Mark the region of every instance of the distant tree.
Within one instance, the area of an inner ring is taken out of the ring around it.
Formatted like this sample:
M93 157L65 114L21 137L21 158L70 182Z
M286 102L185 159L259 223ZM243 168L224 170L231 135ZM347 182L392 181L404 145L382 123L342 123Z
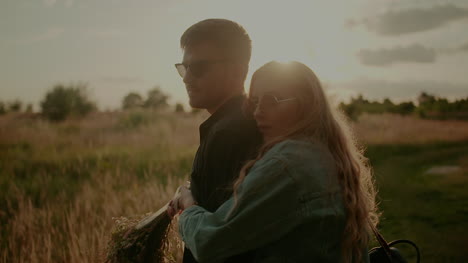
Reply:
M167 99L168 101L169 96L163 93L158 85L148 92L147 98L144 104L145 109L146 108L153 109L157 109L164 108L168 106Z
M27 103L26 110L24 110L28 113L32 113L33 111L33 106L30 102L28 105Z
M175 106L175 112L179 113L184 112L185 112L184 107L181 103L177 103Z
M389 98L385 98L383 102L383 104L390 107L394 105L394 104Z
M438 119L468 119L468 106L466 98L452 102L448 101L446 98L442 98L438 97L422 92L418 98L419 104L417 111L418 115L423 118Z
M463 112L468 112L468 97L463 99L457 100L453 103L454 111Z
M426 104L432 104L436 101L436 97L425 92L422 92L418 97L418 101L419 105Z
M410 114L414 112L416 107L415 106L413 103L414 102L403 102L395 106L395 110L394 112L399 114L404 115Z
M358 97L356 98L352 98L352 102L360 104L366 104L370 102L368 100L364 98L362 94L358 94Z
M54 86L51 91L47 92L46 96L41 102L41 106L42 114L48 119L54 121L61 121L72 115L75 116L83 116L96 109L96 105L88 99L87 90L87 85L79 83L80 84L71 84L67 86L60 84Z
M140 94L133 92L132 92L127 95L126 95L122 101L122 107L124 110L136 108L141 107L144 105L143 99Z
M412 102L402 102L398 104L393 103L389 98L385 98L382 102L374 101L369 101L361 96L351 98L350 104L340 103L339 108L349 117L353 120L357 120L358 116L363 113L379 114L388 112L402 115L406 115L416 113L420 118L443 119L468 119L468 98L459 100L452 102L445 98L440 98L425 92L422 92L418 97L418 107Z
M3 114L5 114L7 111L6 107L4 102L0 102L0 115Z
M356 121L360 113L355 104L351 102L352 103L346 104L342 102L341 102L338 107L343 113L351 119L351 120Z
M16 100L12 102L9 105L9 111L14 112L20 112L22 110L22 106L23 106L22 102L18 100Z

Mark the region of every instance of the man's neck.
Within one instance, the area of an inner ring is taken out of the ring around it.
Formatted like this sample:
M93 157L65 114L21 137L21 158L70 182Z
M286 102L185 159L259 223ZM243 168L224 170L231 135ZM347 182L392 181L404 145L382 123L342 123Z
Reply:
M205 109L212 115L228 101L233 98L240 95L244 94L243 89L239 91L231 94L230 95L225 97L222 101L223 102L216 104L218 105L214 107L207 109L209 108Z

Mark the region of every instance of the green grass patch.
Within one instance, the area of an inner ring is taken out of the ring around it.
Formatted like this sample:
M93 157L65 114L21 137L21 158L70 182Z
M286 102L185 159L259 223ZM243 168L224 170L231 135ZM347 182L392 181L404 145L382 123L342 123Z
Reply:
M190 148L171 150L165 146L143 149L127 149L123 148L97 149L93 151L61 151L57 154L45 153L37 153L28 143L22 144L0 145L3 151L0 155L0 205L1 209L0 218L0 223L5 223L17 207L17 194L30 199L35 207L41 207L50 202L54 202L58 199L68 202L74 200L74 196L81 188L82 184L92 177L97 178L104 174L112 174L123 173L134 177L136 183L143 184L148 180L157 180L164 184L169 176L182 177L187 177L190 172L195 149ZM122 184L122 189L128 186Z
M468 240L468 174L466 169L468 160L468 141L463 142L443 143L434 143L422 145L372 145L368 147L367 154L373 166L379 191L380 208L383 213L380 229L387 241L398 239L409 239L417 243L422 253L422 262L468 262L468 254L466 247ZM426 171L431 167L440 165L455 165L460 167L460 171L452 174L427 174ZM409 250L405 249L402 244L403 253L411 254Z

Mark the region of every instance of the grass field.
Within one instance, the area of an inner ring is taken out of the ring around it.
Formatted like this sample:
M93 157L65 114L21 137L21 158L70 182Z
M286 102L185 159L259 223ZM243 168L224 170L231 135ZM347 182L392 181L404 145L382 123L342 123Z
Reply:
M373 164L379 189L380 207L383 212L380 228L387 241L398 239L410 239L418 244L422 253L422 262L467 262L468 254L466 247L468 239L468 140L457 142L447 142L431 143L420 145L373 145L368 147L368 154ZM445 174L428 174L427 171L430 167L448 165L461 167L458 172Z
M58 124L53 124L23 115L0 115L0 262L95 262L101 260L114 222L113 217L136 215L156 210L169 200L177 186L187 179L191 168L191 164L198 142L198 126L207 115L142 112L127 112L123 113L98 113L81 120L71 120ZM468 122L452 121L431 121L391 115L364 115L354 126L358 139L367 146L367 154L373 165L379 190L380 207L383 213L380 228L387 241L403 238L414 240L422 250L422 262L468 262L468 256L464 246L468 240ZM441 165L449 165L460 167L457 171L446 174L426 174L429 168ZM176 260L180 255L180 241L173 232L173 255Z

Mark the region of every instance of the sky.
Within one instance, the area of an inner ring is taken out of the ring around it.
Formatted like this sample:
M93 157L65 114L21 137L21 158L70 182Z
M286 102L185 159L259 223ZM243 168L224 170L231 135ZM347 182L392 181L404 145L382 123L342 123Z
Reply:
M414 100L423 91L451 99L468 97L468 0L443 1L439 0L306 0L302 1L248 0L225 1L221 0L0 0L0 101L8 102L16 99L33 104L36 111L47 91L57 84L87 83L89 94L102 110L119 108L123 97L130 92L137 92L144 96L151 88L158 86L170 96L170 102L187 104L187 95L182 81L173 64L180 62L183 54L179 46L179 38L190 25L207 18L224 18L233 20L245 27L251 37L253 46L250 72L245 85L248 90L250 76L254 70L270 60L298 60L310 66L323 82L328 95L335 101L346 100L359 94L371 99L389 98L395 101Z

